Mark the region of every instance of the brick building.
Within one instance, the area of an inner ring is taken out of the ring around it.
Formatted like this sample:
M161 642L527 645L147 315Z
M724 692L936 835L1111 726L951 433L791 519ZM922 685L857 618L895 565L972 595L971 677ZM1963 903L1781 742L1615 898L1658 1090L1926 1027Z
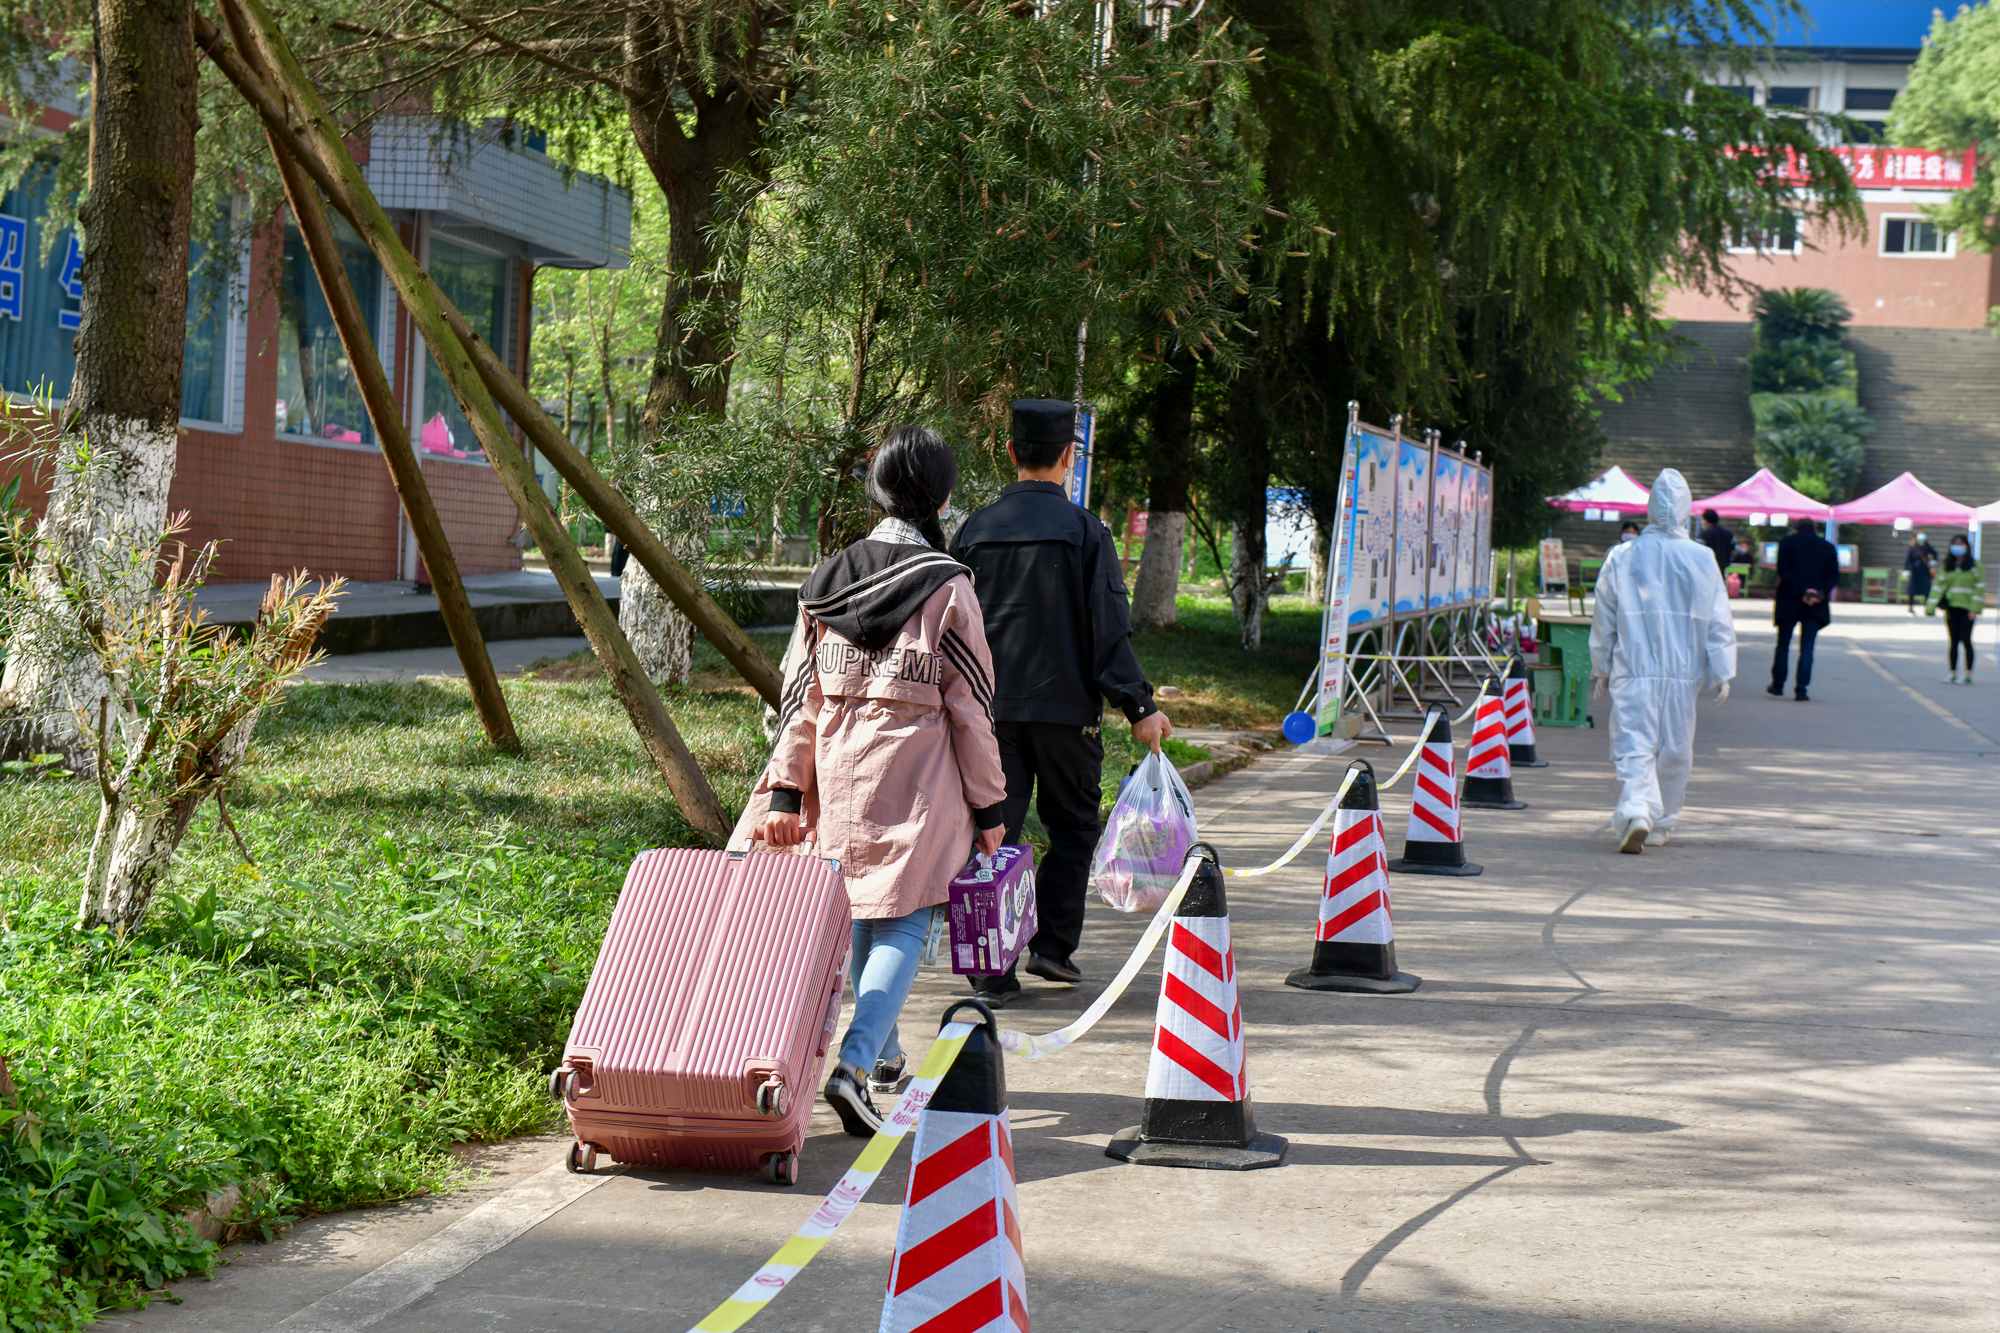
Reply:
M1814 27L1781 31L1776 61L1762 66L1738 94L1764 105L1843 112L1861 124L1844 150L1861 190L1867 225L1861 237L1841 236L1782 217L1737 236L1730 268L1755 288L1823 286L1842 294L1854 315L1845 340L1857 358L1859 400L1875 424L1857 494L1876 489L1907 469L1945 495L1978 506L2000 497L2000 343L1982 327L2000 300L2000 256L1975 252L1925 218L1923 210L1970 184L1974 160L1888 145L1883 122L1908 77L1932 18L1932 0L1811 0ZM1753 334L1748 300L1675 290L1663 308L1694 346L1690 358L1603 408L1601 423L1609 441L1603 463L1617 463L1646 485L1663 465L1682 469L1698 497L1731 487L1756 471L1747 364ZM1884 527L1842 527L1841 540L1858 542L1864 565L1900 568L1903 540ZM1616 539L1617 524L1565 519L1554 526L1570 553L1595 554Z
M258 582L294 568L370 582L416 577L416 547L295 226L263 228L238 246L227 231L194 244L190 267L200 276L219 260L229 268L218 283L195 278L188 319L178 465L169 507L190 512L193 540L223 539L217 582ZM546 156L537 136L408 116L382 120L363 147L367 180L419 261L518 374L528 373L534 274L540 268L622 267L630 241L630 198L600 177L566 173ZM519 569L518 515L379 264L340 218L329 218L462 573L472 575ZM79 320L76 240L67 234L43 264L39 241L51 183L32 179L0 200L0 387L16 395L67 390L75 367L71 345ZM62 129L71 110L47 112L46 128ZM40 507L32 478L23 498Z

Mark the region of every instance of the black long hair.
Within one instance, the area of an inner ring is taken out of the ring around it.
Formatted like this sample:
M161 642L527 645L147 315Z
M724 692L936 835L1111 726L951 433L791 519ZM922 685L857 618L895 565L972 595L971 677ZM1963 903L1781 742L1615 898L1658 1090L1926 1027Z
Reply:
M866 485L870 500L889 515L914 524L933 547L943 551L948 544L937 513L948 501L958 478L958 467L955 456L939 432L913 425L895 429L876 452Z
M1969 534L1959 534L1947 540L1947 553L1943 562L1943 568L1947 573L1956 569L1973 570L1978 568L1977 556L1973 553ZM1967 547L1967 554L1962 558L1949 554L1950 545L1961 542Z

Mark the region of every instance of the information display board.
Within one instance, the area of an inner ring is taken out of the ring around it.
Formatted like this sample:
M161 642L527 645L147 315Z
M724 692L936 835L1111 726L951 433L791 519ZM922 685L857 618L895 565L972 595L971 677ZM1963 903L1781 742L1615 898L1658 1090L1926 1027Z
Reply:
M1425 609L1426 575L1429 558L1429 524L1431 469L1430 449L1425 443L1405 439L1399 442L1396 487L1396 526L1394 540L1392 603L1395 613L1416 613Z
M1431 542L1431 576L1426 591L1425 606L1434 609L1453 604L1458 560L1457 540L1459 521L1459 500L1463 467L1460 459L1451 453L1434 449L1432 499L1430 524Z
M1392 608L1391 592L1393 583L1397 443L1391 436L1363 427L1354 436L1356 502L1353 515L1354 545L1346 620L1350 631L1387 622Z

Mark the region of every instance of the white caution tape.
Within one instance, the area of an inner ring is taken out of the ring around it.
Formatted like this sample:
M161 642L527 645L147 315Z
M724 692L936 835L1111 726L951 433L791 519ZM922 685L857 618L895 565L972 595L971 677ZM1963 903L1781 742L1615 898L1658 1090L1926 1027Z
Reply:
M903 1137L912 1127L976 1025L954 1021L940 1031L913 1079L858 1158L808 1218L757 1272L697 1325L689 1333L732 1333L761 1311L820 1252L853 1211L884 1168Z
M1049 1058L1083 1036L1095 1025L1124 992L1145 964L1151 953L1165 933L1186 894L1201 863L1201 857L1187 860L1180 877L1149 923L1140 940L1113 981L1077 1020L1054 1032L1038 1036L1004 1029L1000 1038L1002 1048L1010 1054L1031 1060Z

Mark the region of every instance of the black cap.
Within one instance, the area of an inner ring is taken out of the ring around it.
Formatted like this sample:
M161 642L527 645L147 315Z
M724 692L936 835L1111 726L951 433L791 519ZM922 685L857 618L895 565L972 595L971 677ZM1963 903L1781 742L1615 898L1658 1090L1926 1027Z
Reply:
M1025 399L1012 403L1011 439L1017 446L1037 444L1063 446L1071 444L1075 437L1075 405L1067 400Z

